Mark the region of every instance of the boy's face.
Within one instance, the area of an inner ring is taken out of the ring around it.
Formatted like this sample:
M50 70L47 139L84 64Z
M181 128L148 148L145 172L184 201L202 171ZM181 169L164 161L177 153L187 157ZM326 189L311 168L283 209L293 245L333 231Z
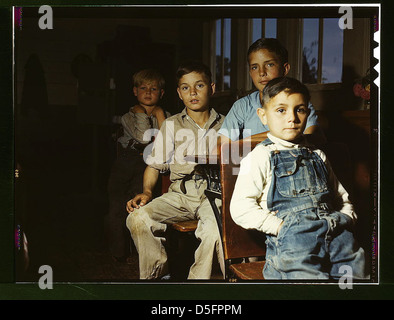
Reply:
M290 69L290 65L287 63L281 65L280 61L276 54L266 49L261 49L251 53L248 58L249 60L249 73L256 88L261 92L269 81L279 77L284 76L288 73Z
M193 111L205 111L209 106L210 97L214 94L215 90L215 84L209 82L204 75L196 72L193 72L183 75L179 81L177 90L179 97L184 103L187 108Z
M164 94L164 90L159 88L157 81L153 81L151 82L143 82L140 86L136 87L133 87L133 91L140 105L144 107L149 107L156 106L163 95Z
M266 103L263 108L259 108L257 111L259 117L263 124L268 125L270 130L270 133L276 137L288 141L294 141L301 135L302 135L305 129L309 112L306 100L302 94L297 93L289 94L283 91L282 91Z

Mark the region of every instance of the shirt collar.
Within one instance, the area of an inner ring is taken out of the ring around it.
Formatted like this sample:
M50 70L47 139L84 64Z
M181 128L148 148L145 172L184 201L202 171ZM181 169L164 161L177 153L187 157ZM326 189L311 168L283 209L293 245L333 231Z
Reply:
M301 146L301 145L305 145L306 143L305 137L302 135L299 140L298 143L291 142L289 141L283 140L274 136L270 133L268 133L267 136L271 141L280 146L287 148L297 148Z
M186 106L180 113L182 118L184 118L186 115L187 117Z
M207 122L209 125L213 123L214 121L219 119L220 117L220 115L214 110L216 109L210 108L209 110L210 114ZM180 112L182 119L183 119L188 116L187 112L187 108L186 107Z
M254 100L251 105L252 105L252 106L256 111L257 109L263 107L261 106L260 95L260 91L258 90L251 93L251 99Z

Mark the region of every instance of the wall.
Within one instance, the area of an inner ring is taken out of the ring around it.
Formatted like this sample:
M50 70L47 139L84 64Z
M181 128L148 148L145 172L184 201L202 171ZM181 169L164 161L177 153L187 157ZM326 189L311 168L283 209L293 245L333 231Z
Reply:
M356 18L353 21L353 29L344 29L344 36L343 67L342 83L325 86L309 86L311 93L313 105L319 110L360 110L364 109L363 99L354 96L353 91L353 87L355 80L364 76L370 67L370 19Z
M117 19L111 18L105 19L83 18L55 18L53 30L39 30L37 18L24 18L21 30L17 30L16 37L16 86L17 102L20 103L23 90L23 83L25 75L25 67L30 55L34 53L38 55L44 70L47 86L49 105L61 105L74 106L78 104L77 80L71 70L71 65L75 57L80 54L85 54L94 60L97 54L97 45L107 41L112 41L117 37L117 26L130 26L143 27L147 29L144 35L138 35L154 42L177 45L179 41L179 21L171 19L164 20L156 19L152 22L148 19ZM130 41L135 40L131 37Z
M143 66L139 60L135 61L129 57L128 53L134 54L132 46L136 41L147 44L151 51L141 53L145 61L152 58L152 64L162 66L166 71L166 107L172 114L179 111L178 99L175 88L175 68L181 59L190 58L200 59L202 54L201 43L203 34L200 29L201 19L149 18L128 16L131 11L99 9L98 14L79 10L71 11L59 11L54 7L53 30L39 30L37 10L23 8L22 27L15 29L15 96L16 152L15 159L31 174L38 176L45 189L48 185L41 176L49 164L57 169L48 176L65 186L71 186L75 192L83 193L90 188L105 191L109 169L115 154L113 137L114 127L108 120L115 106L121 105L122 110L118 109L116 114L121 115L130 108L130 103L122 101L133 98L131 88L126 87L131 83L132 70ZM96 103L90 103L91 112L81 113L78 84L81 88L80 82L73 73L73 61L79 54L84 54L94 61L100 52L100 57L105 56L108 49L116 51L117 57L112 64L104 64L111 74L117 73L119 81L116 85L116 89L123 88L123 94L115 93L108 88L102 95L98 92ZM31 72L26 67L31 55L36 55L35 71ZM104 109L104 114L89 122L86 118L86 114L97 114ZM73 179L75 175L87 182L76 184ZM29 107L28 113L21 112L22 102ZM131 28L139 32L130 32Z

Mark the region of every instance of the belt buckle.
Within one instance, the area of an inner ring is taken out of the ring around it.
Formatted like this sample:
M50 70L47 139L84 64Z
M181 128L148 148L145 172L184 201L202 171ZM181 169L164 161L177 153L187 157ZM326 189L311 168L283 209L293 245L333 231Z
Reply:
M201 175L197 174L195 174L194 177L193 181L194 180L195 189L199 189L200 188L202 184L204 179L203 178ZM200 181L198 184L197 181L200 180Z

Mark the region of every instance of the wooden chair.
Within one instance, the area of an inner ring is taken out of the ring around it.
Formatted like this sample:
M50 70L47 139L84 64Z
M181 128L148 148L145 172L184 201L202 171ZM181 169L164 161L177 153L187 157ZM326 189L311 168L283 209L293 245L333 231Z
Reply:
M226 280L235 281L238 279L245 280L263 280L263 276L262 272L265 261L261 260L265 255L265 238L262 233L254 230L247 230L237 225L232 219L230 213L230 203L238 173L240 160L258 144L262 140L252 140L249 149L244 150L244 146L242 141L229 143L222 145L221 154L221 170L222 202L222 239L226 269ZM258 257L257 261L247 261L252 257Z

